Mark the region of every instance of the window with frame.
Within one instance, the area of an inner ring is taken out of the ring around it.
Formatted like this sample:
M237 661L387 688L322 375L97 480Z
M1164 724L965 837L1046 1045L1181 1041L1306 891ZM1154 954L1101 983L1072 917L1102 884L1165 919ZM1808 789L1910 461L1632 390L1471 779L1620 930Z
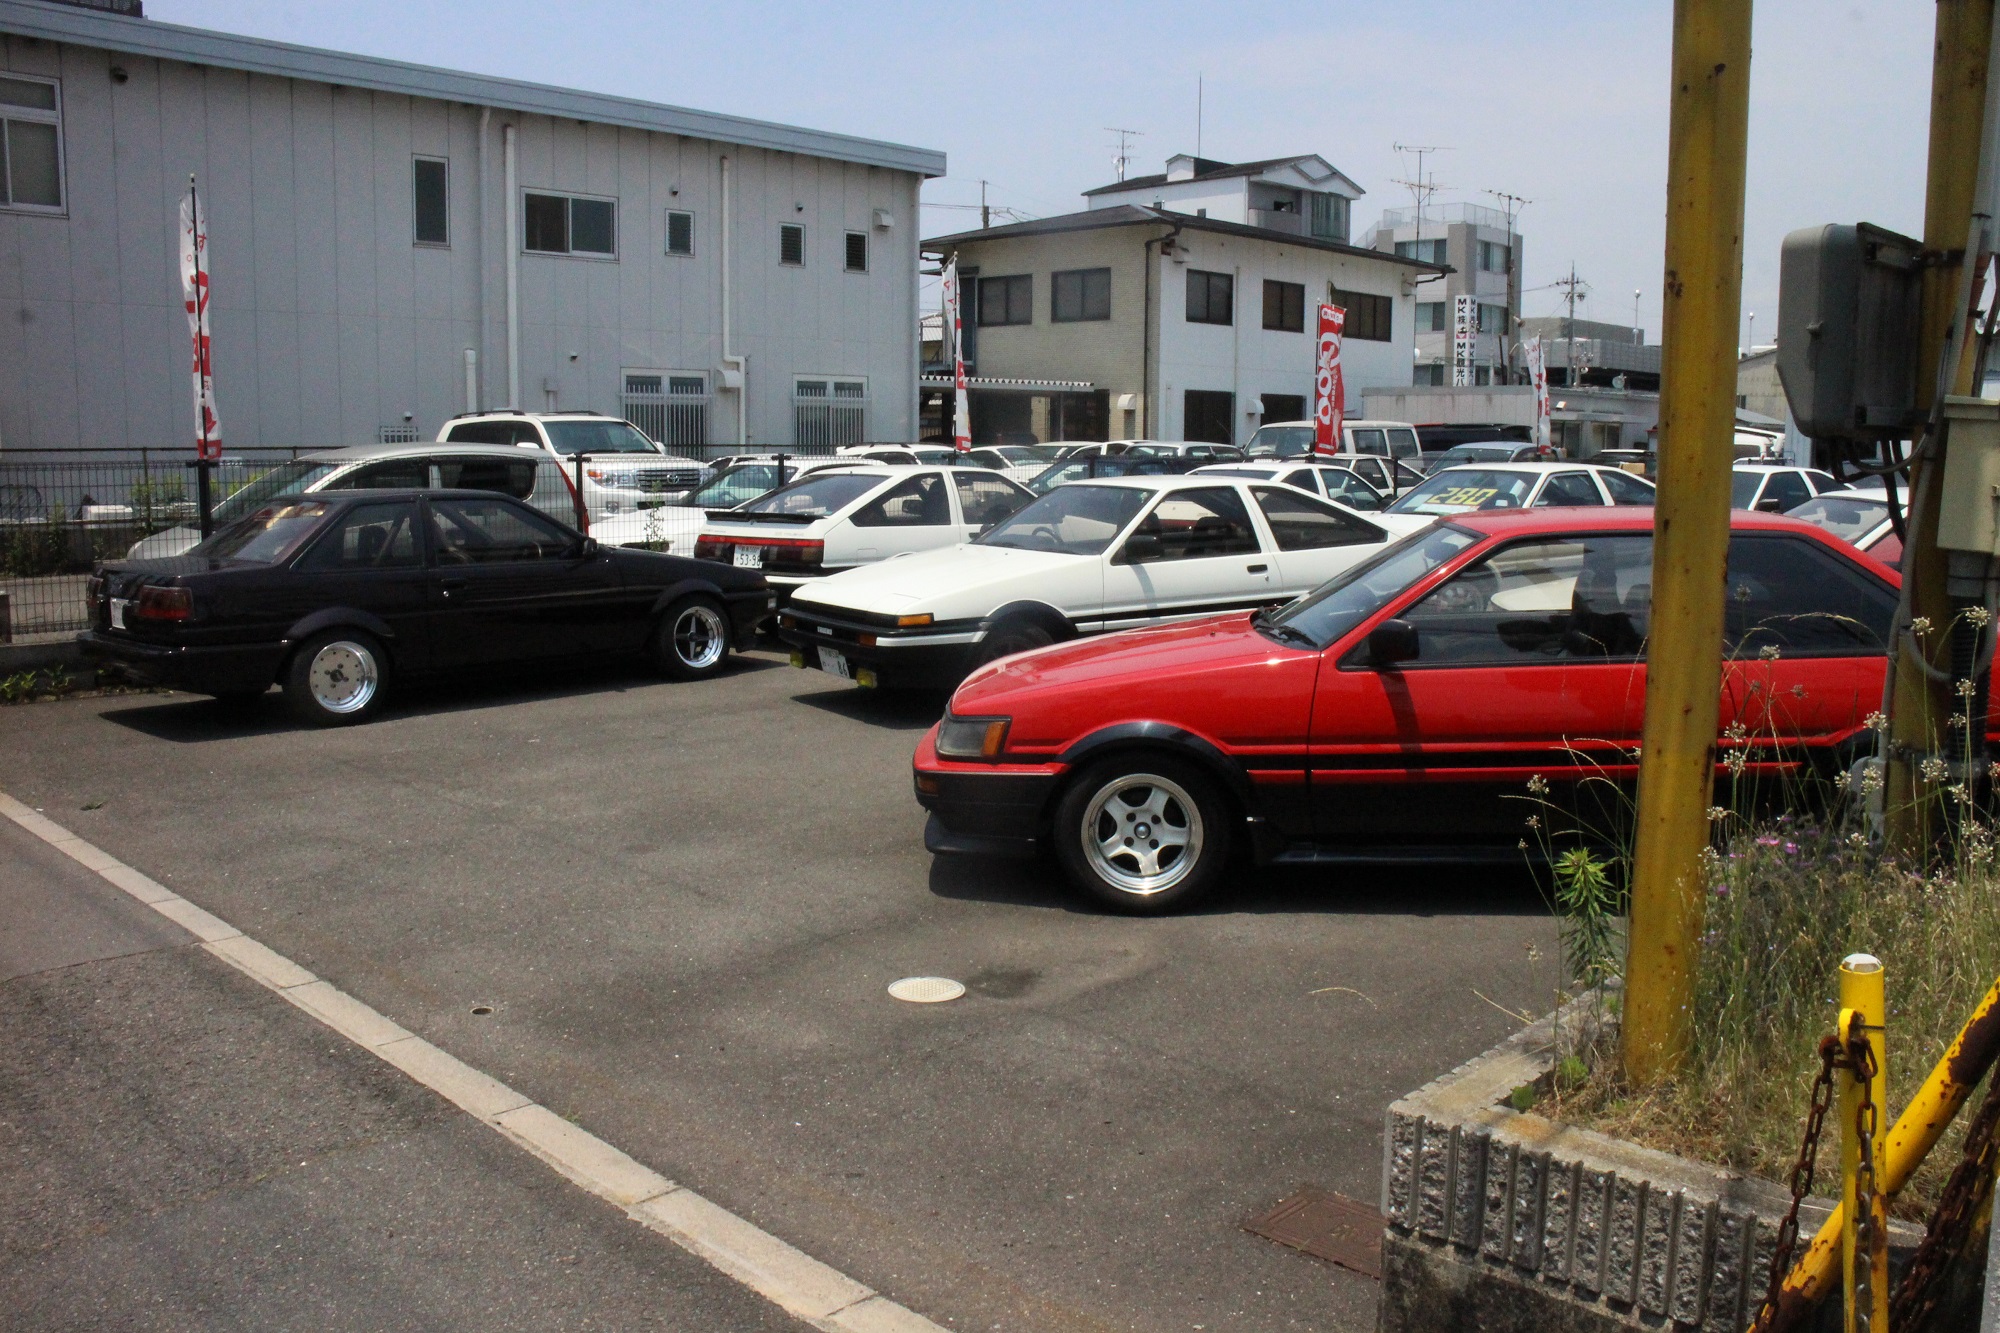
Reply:
M1603 506L1605 502L1590 474L1580 471L1558 473L1550 476L1531 507L1570 507Z
M1330 303L1345 309L1344 337L1349 340L1390 341L1392 337L1393 299L1387 296L1329 288Z
M1773 647L1783 656L1878 656L1885 652L1896 601L1895 591L1811 539L1771 534L1736 534L1730 538L1727 566L1724 641L1726 654L1749 659Z
M965 524L976 527L984 527L1008 516L1036 497L1031 492L1001 476L981 476L955 471L952 475L957 489Z
M1033 275L1012 275L979 279L978 324L986 326L1025 325L1032 324Z
M1495 333L1504 336L1508 331L1508 308L1503 305L1482 303L1478 306L1477 323L1477 331L1483 333Z
M1309 473L1302 483L1290 483L1285 487L1253 487L1253 494L1268 523L1279 551L1297 551L1385 541L1382 530L1317 499L1288 488L1292 485L1312 486L1312 479Z
M805 229L802 224L786 223L779 226L779 263L786 266L803 266L805 262Z
M1266 279L1263 283L1263 327L1268 330L1291 332L1302 332L1304 328L1304 284Z
M1572 660L1635 660L1642 656L1651 613L1651 535L1613 535L1524 541L1510 544L1469 566L1402 614L1418 631L1420 656L1411 666L1472 666L1556 664Z
M1441 332L1450 330L1450 317L1448 311L1448 303L1441 302L1420 302L1416 304L1416 332Z
M1111 316L1111 269L1103 268L1054 272L1051 276L1051 318L1053 322L1077 322L1110 320Z
M13 75L0 76L0 205L21 209L60 210L64 205L61 130L60 87L56 81Z
M1233 324L1233 274L1200 270L1190 268L1186 276L1186 322L1220 325Z
M450 242L449 225L449 166L447 158L415 156L412 163L414 244L429 246L448 246Z
M655 442L671 447L697 447L707 443L708 378L705 372L652 372L628 371L624 374L621 407L624 418Z
M1121 562L1131 564L1257 554L1262 548L1240 494L1233 486L1169 491L1134 529L1121 553Z
M530 191L524 193L524 249L530 253L608 258L616 255L616 206L613 200Z
M862 528L946 525L950 523L950 504L943 475L932 472L908 478L857 511L849 520L853 526Z
M1224 444L1232 443L1233 418L1235 397L1230 391L1200 390L1184 390L1182 436L1185 441Z
M828 449L864 443L867 384L865 379L816 376L796 378L794 391L795 445L804 448Z
M868 272L869 256L868 258L869 238L866 232L850 231L845 234L845 272Z
M666 215L666 255L691 256L694 252L694 216L691 211L667 210Z
M433 539L440 565L506 563L560 559L573 551L573 541L565 531L539 515L502 500L456 499L433 499L430 504Z
M1398 257L1439 265L1446 265L1447 243L1444 238L1395 242L1395 252Z
M1479 241L1478 246L1478 265L1481 271L1497 273L1507 273L1510 254L1510 246L1504 244L1485 241Z
M1614 504L1646 506L1653 505L1656 500L1656 490L1651 484L1620 469L1608 469L1597 474L1610 494Z
M414 502L408 501L356 505L348 509L318 539L299 564L299 569L323 572L352 572L361 570L418 567L422 562L416 538Z
M1314 238L1345 243L1349 238L1349 201L1343 196L1327 192L1308 192L1310 233Z

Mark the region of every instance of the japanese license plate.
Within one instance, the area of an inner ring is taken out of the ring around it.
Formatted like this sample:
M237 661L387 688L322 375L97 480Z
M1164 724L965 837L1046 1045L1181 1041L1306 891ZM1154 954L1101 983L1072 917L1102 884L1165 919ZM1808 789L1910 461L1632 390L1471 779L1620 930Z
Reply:
M111 627L117 629L125 629L127 609L133 604L129 599L115 599L110 600L109 621Z
M850 681L853 677L848 661L842 653L822 647L817 649L821 671Z
M739 567L761 568L764 562L765 548L760 546L738 545L734 549L734 564Z

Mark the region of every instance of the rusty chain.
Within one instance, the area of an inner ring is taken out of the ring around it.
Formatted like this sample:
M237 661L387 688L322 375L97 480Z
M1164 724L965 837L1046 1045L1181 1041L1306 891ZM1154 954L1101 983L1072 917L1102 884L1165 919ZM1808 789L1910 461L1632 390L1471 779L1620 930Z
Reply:
M1991 1078L1981 1106L1968 1123L1961 1158L1948 1179L1927 1222L1925 1235L1904 1273L1892 1300L1890 1328L1919 1333L1945 1294L1945 1279L1994 1180L1995 1166L2000 1153L2000 1077Z
M1822 1064L1810 1090L1808 1112L1800 1149L1790 1175L1791 1203L1779 1226L1772 1255L1765 1297L1758 1309L1752 1328L1766 1330L1777 1310L1785 1276L1789 1273L1797 1243L1800 1206L1812 1190L1823 1123L1833 1099L1833 1073L1841 1053L1838 1039L1831 1034L1820 1041L1819 1053Z
M1847 1036L1844 1063L1857 1080L1858 1098L1855 1113L1855 1129L1858 1148L1854 1192L1854 1225L1853 1296L1855 1307L1852 1326L1860 1333L1870 1333L1873 1313L1872 1284L1875 1243L1875 1141L1879 1128L1879 1110L1873 1099L1873 1081L1878 1071L1874 1052L1865 1035L1862 1015L1855 1013Z

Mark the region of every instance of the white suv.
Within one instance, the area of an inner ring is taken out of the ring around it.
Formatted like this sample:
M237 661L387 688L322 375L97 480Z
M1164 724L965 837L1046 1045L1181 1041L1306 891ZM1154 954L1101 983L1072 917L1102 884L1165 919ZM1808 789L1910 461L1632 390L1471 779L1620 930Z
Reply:
M541 449L560 461L573 484L579 471L573 460L584 454L580 497L591 519L662 506L678 500L710 478L712 470L698 460L672 456L628 421L591 412L534 413L507 411L461 415L446 423L437 437L440 441L511 445Z

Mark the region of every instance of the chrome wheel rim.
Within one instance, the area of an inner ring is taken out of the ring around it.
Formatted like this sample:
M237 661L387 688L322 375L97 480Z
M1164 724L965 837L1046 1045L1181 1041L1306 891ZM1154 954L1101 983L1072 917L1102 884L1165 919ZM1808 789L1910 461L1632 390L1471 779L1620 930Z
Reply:
M315 704L326 711L338 715L349 715L364 709L376 696L380 683L380 668L371 651L357 642L340 640L325 644L315 654L308 669L308 687Z
M671 628L673 650L679 662L692 669L706 669L717 664L727 652L726 626L720 613L707 605L696 605L682 611Z
M1100 788L1087 805L1080 829L1083 852L1093 872L1105 883L1125 893L1148 897L1176 886L1191 874L1201 855L1204 831L1198 806L1182 787L1157 775L1138 773L1118 777Z

